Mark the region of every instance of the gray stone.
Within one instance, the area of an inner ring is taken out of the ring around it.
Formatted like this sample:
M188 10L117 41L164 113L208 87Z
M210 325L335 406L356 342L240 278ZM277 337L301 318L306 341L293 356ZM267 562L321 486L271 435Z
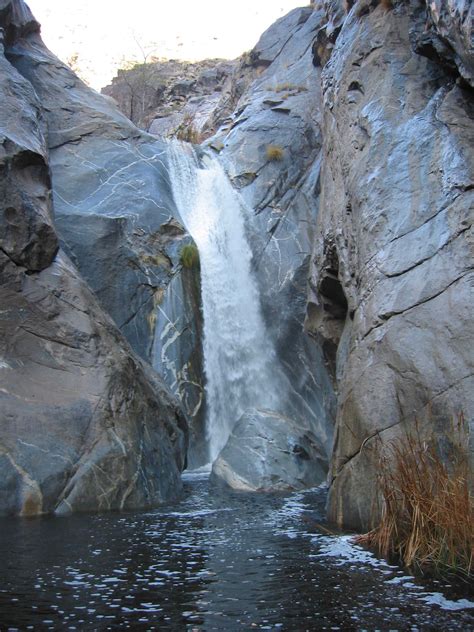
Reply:
M474 34L472 28L474 17L474 10L471 0L427 0L426 4L429 17L433 26L433 31L446 46L442 49L433 42L434 52L438 54L441 58L445 57L448 62L452 59L460 74L468 83L472 87L474 87ZM426 43L426 34L424 40Z
M185 417L156 374L147 369L133 353L112 322L99 307L92 294L65 256L60 253L51 265L40 272L30 273L9 261L2 252L0 289L2 308L0 327L1 374L0 411L0 514L30 515L40 513L151 507L177 496L181 490L180 472L185 466L187 431Z
M6 60L3 53L3 39L0 39L0 92L4 97L4 104L0 111L0 192L1 202L0 225L0 250L14 263L30 271L40 271L51 263L59 247L57 238L52 225L52 215L50 193L50 177L47 161L47 150L43 135L38 128L44 128L38 114L39 104L33 89Z
M368 528L372 516L377 466L377 444L405 435L417 417L425 437L446 433L451 419L462 411L473 429L473 353L465 342L473 337L472 309L473 215L473 164L474 122L471 93L458 84L446 64L415 54L412 45L425 28L426 16L420 3L397 3L393 11L385 3L362 12L357 3L344 22L322 76L324 110L321 197L314 248L307 327L314 337L324 340L326 351L337 365L338 409L328 510L330 519L349 527Z
M151 507L176 496L181 489L180 472L185 466L188 431L184 414L159 377L137 357L64 253L58 250L58 240L52 223L51 182L45 136L50 130L43 116L43 104L38 93L4 56L2 47L0 57L2 110L0 116L1 153L0 158L0 190L3 198L0 213L0 383L0 514L33 515L43 513ZM41 49L37 34L38 26L24 3L17 1L4 5L0 18L8 43L7 54L26 37L29 43Z
M318 485L326 479L327 463L325 451L321 449L321 441L300 421L292 420L272 411L263 410L245 412L236 424L228 441L212 466L211 482L215 484L224 484L233 489L244 491L275 492L296 490Z
M139 126L159 136L173 137L183 125L191 125L197 133L205 133L206 124L221 96L221 92L229 82L229 78L237 64L237 61L213 59L199 61L193 63L171 59L139 64L129 69L120 70L110 85L102 89L102 93L113 97L123 113Z
M25 36L11 41L7 49L8 58L34 89L44 113L43 123L49 145L56 227L60 235L62 246L98 298L102 306L112 317L135 351L150 364L163 331L156 331L157 316L163 312L163 304L169 304L167 293L171 281L181 275L180 250L189 239L182 226L172 196L166 165L166 143L138 129L119 111L110 100L87 87L70 69L47 50L42 42L37 29L28 29ZM193 347L185 349L185 344L179 341L181 356L173 350L174 340L167 351L174 355L177 372L186 371L187 362L193 357L193 381L203 387L200 332L191 317L200 307L186 302L189 310L184 317L191 332ZM188 386L186 381L173 380L169 385L177 397L191 406L186 412L190 414L192 423L202 424L202 410L197 411L194 399L195 385Z

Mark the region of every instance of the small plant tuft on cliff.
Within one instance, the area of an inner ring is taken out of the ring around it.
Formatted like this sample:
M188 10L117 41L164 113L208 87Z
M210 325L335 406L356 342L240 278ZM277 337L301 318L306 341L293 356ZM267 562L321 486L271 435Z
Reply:
M414 431L390 443L383 451L379 449L379 486L383 502L381 518L377 527L368 533L356 538L357 543L367 546L386 558L399 560L408 568L416 572L429 572L440 575L453 574L470 577L474 570L474 499L472 493L472 471L470 462L468 429L462 414L452 424L449 434L441 443L433 438L428 441L422 438L417 423Z
M279 161L283 160L284 155L284 151L282 147L277 145L276 145L271 144L266 147L266 156L268 160L273 161Z
M286 83L277 84L274 88L274 91L278 93L285 92L293 92L298 93L307 91L307 88L305 86L297 85L290 83L286 82Z
M195 144L199 144L201 141L199 132L196 129L194 125L194 118L190 115L186 115L183 119L182 123L178 127L175 131L174 135L176 139L187 142Z
M184 268L191 269L198 269L200 264L199 259L199 253L197 247L193 244L187 244L181 249L180 254L180 262Z

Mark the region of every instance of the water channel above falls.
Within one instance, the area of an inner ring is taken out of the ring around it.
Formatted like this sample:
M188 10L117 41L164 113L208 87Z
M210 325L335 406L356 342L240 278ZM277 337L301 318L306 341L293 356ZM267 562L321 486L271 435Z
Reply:
M66 518L0 519L0 629L69 630L214 630L225 631L254 629L271 630L474 630L474 603L464 602L442 585L415 582L400 570L381 563L361 549L351 546L347 538L325 535L315 526L324 514L324 490L320 489L287 495L217 494L203 476L184 474L184 494L180 502L152 511L123 514L77 515Z

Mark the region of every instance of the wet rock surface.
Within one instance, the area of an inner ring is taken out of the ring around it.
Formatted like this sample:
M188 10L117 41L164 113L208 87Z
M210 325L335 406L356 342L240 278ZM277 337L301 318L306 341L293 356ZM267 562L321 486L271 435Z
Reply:
M316 486L325 480L327 471L327 456L320 443L320 439L302 424L271 411L263 410L247 411L236 423L228 441L212 467L211 482L215 484L223 484L233 489L244 491L255 491L264 492L297 490Z
M31 46L40 55L47 55L37 33L38 27L24 2L2 3L0 15L5 36L5 54L0 55L2 107L0 123L3 150L0 158L2 206L0 216L0 292L2 308L0 322L0 514L34 515L42 513L150 507L177 495L181 489L180 472L184 468L187 443L187 426L184 414L157 375L139 360L65 254L61 251L52 220L53 211L49 157L46 140L52 136L51 122L46 119L40 91L10 63L13 57L18 61L21 49Z

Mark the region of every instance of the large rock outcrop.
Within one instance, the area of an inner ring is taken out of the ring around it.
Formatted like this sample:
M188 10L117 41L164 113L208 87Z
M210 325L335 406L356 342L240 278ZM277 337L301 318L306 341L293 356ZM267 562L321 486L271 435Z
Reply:
M191 419L195 433L199 433L203 422L201 405L203 393L200 323L194 318L198 307L188 298L188 280L181 273L180 250L190 240L181 223L172 197L166 164L166 143L140 130L121 114L110 100L86 86L71 70L46 49L39 35L39 25L10 38L6 51L9 60L34 88L43 109L52 178L56 226L64 249L96 295L101 305L111 317L139 356L159 369L166 364L165 381L182 403ZM166 314L167 305L180 300L182 308L179 313ZM23 3L11 3L13 14L26 10Z
M369 526L377 468L377 445L402 435L418 417L422 433L443 437L447 434L452 416L462 412L473 428L474 413L472 396L474 385L472 350L468 342L474 335L472 316L473 250L474 116L469 79L469 35L444 19L456 15L455 3L431 3L429 9L415 0L410 2L378 3L356 2L344 20L326 3L330 19L327 29L317 35L315 64L327 62L322 71L323 103L323 164L321 176L321 198L311 273L307 328L316 338L324 340L329 356L337 357L338 401L336 436L330 480L329 517L338 523L357 528ZM433 38L438 27L445 43L456 41L447 58L433 55ZM334 23L340 24L334 37Z
M171 59L138 64L118 71L111 84L102 89L101 93L113 98L122 112L140 127L146 128L155 135L171 137L177 135L182 137L195 135L195 138L205 132L206 125L221 97L221 93L228 83L237 61L210 59L194 62L188 62Z
M329 517L355 529L368 527L376 487L377 445L403 434L418 417L421 432L445 441L451 416L461 412L473 424L472 303L474 139L472 5L464 0L321 0L287 15L272 26L228 76L210 77L211 102L192 102L194 87L187 84L166 93L179 103L180 116L196 106L204 130L219 129L206 146L217 154L247 206L247 226L267 324L291 387L287 410L277 413L250 411L240 419L214 468L214 476L234 487L271 490L318 483L330 458L334 416L337 424L330 474ZM12 106L2 111L4 206L1 219L2 319L1 397L5 401L0 462L10 504L0 511L28 512L149 505L177 490L184 440L182 416L163 386L127 346L116 324L142 359L153 361L195 422L195 438L202 437L203 400L198 277L180 265L180 247L189 242L173 200L166 167L166 143L132 125L108 100L88 89L42 45L34 19L22 1L0 1L6 51L4 92ZM60 251L52 223L50 173L53 179L53 198L61 243L73 263ZM191 459L196 466L204 456L201 444ZM157 131L169 132L175 120L171 118ZM45 428L54 428L54 451ZM98 297L99 304L73 265Z
M0 212L0 430L0 514L32 515L37 513L149 507L175 496L181 490L180 473L185 465L187 437L186 421L183 413L158 376L137 357L59 246L52 218L51 181L46 138L58 133L44 115L45 104L31 82L11 64L12 58L18 59L18 50L27 44L42 50L37 24L25 4L18 0L0 3L1 32L0 85L2 104L0 115L0 182L2 201Z

